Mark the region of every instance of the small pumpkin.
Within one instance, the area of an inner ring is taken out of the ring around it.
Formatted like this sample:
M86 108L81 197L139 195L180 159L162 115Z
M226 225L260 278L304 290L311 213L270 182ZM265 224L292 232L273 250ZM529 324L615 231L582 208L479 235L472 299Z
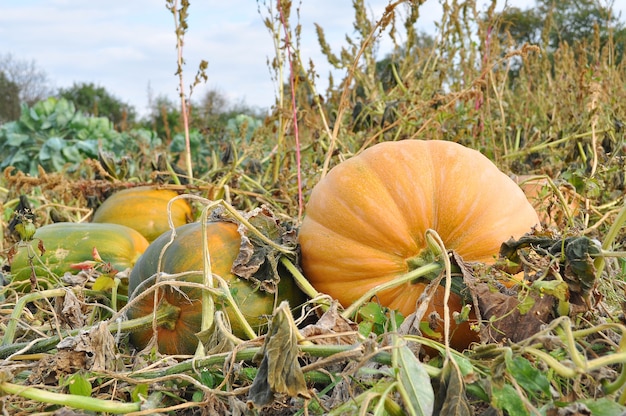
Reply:
M179 194L171 189L160 189L149 186L142 186L122 190L115 193L105 200L95 212L92 221L96 223L113 223L128 226L140 232L148 241L152 241L162 234L170 229L167 208L169 201ZM173 223L175 227L185 224L192 219L192 211L187 199L178 199L171 204L171 214Z
M250 282L231 274L231 268L240 251L241 237L235 224L230 222L216 221L207 223L207 233L206 238L211 260L211 270L228 282L232 294L238 306L253 329L261 333L266 325L266 317L272 314L274 307L284 300L289 300L292 306L296 306L304 301L304 296L290 276L281 277L276 294L261 291ZM157 328L158 351L165 354L193 354L198 344L196 335L201 329L202 312L201 289L187 287L173 288L167 286L159 290L158 302L164 301L181 309L174 325L163 325ZM175 240L162 254L161 271L172 274L194 271L199 272L185 275L182 279L189 282L202 283L203 277L202 224L197 222L177 227ZM129 291L134 299L154 283L154 275L158 272L159 259L165 245L169 243L171 236L171 231L156 239L141 257L131 272L129 284ZM154 302L154 296L150 295L130 301L129 318L137 318L152 314L158 307ZM154 335L152 327L133 331L130 336L131 343L139 349L146 347ZM235 318L231 307L225 307L225 311L229 317L233 333L240 337L245 337L243 329ZM219 301L215 307L222 309Z
M331 295L347 307L371 288L408 272L427 257L425 234L428 229L433 229L439 234L447 249L455 251L467 261L494 262L502 243L512 237L518 238L540 223L537 214L518 186L481 153L453 142L441 141L406 140L378 144L336 166L313 189L299 233L302 267L306 277L318 291ZM405 315L415 312L417 302L426 285L415 281L378 293L376 301ZM478 337L466 322L458 326L453 323L452 346L461 350ZM439 286L425 316L435 310L443 317L444 288ZM460 297L452 294L449 304L451 311L460 311L462 304Z
M76 274L79 270L71 266L82 262L94 260L93 249L97 249L98 253L104 262L109 263L115 270L122 271L132 267L149 245L148 241L136 230L122 225L114 224L79 223L62 222L42 226L36 230L29 244L30 248L23 246L19 247L11 262L10 268L14 281L28 283L33 269L37 277L42 278L41 282L43 286L50 286L47 282L68 272ZM29 258L34 255L31 268ZM41 254L40 245L46 250Z

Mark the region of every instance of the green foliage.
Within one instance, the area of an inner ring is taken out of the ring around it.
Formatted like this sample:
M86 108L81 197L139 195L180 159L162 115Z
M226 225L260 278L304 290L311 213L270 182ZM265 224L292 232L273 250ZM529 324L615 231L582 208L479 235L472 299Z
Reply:
M182 132L181 114L176 103L175 103L166 96L158 96L150 105L150 115L144 120L140 124L143 128L155 131L158 137L160 137L167 143L171 142L176 133Z
M135 109L112 95L104 87L98 86L92 83L74 83L72 87L59 90L58 94L60 98L64 98L74 103L77 109L81 111L88 116L99 117L105 117L112 121L116 129L121 130L125 130L134 123L136 116Z
M551 55L563 44L567 43L570 47L583 43L589 47L595 43L599 45L600 49L604 49L607 45L611 45L614 63L619 63L623 59L624 47L626 40L626 29L623 23L619 21L612 9L612 5L604 6L592 0L569 0L556 2L549 0L536 0L535 5L526 9L514 8L505 9L497 18L501 20L498 31L503 43L510 42L516 47L520 47L525 43L538 45L544 49Z
M109 151L119 155L135 153L141 146L153 146L159 143L155 137L144 132L136 132L132 134L122 134L114 129L111 122L106 117L88 117L76 109L73 103L65 99L49 98L30 107L22 105L22 114L18 120L0 126L0 151L4 156L0 165L2 169L11 166L26 173L36 176L39 164L48 172L57 172L66 169L75 170L85 158L97 159L99 150Z
M14 82L10 81L2 71L0 71L0 124L6 122L16 120L19 116L20 112L19 87Z
M70 393L70 394L83 396L87 397L91 396L92 392L92 386L88 379L84 375L80 373L75 373L68 376L63 380L61 380L61 384L66 385Z
M195 175L199 177L205 175L211 170L217 170L230 163L238 164L242 161L239 154L249 146L254 134L262 126L262 121L246 114L240 114L224 121L220 120L213 125L211 129L198 130L194 129L189 132L189 137L191 153ZM185 150L185 136L181 133L176 133L169 146L169 151L174 157L174 161L179 161Z

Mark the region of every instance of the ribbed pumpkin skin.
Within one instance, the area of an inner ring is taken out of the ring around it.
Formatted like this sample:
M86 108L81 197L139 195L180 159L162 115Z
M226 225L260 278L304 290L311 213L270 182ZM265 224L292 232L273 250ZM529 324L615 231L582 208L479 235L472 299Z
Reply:
M104 261L110 263L115 269L122 271L133 266L139 257L147 248L149 243L140 233L133 229L122 225L112 224L78 223L65 223L50 224L38 228L34 235L34 239L29 243L33 252L37 254L37 258L33 260L37 277L48 277L52 274L60 277L67 271L77 274L78 270L69 267L73 264L93 260L92 252L95 246ZM28 249L21 247L11 262L11 272L15 281L29 281L31 270L28 259ZM46 250L41 257L38 247L41 240Z
M228 281L232 293L239 307L252 327L260 332L267 322L264 316L272 314L274 307L283 300L289 300L293 307L304 301L303 295L289 276L281 278L276 302L275 295L255 289L252 284L233 275L230 270L239 252L241 239L235 224L227 222L212 222L207 224L207 239L211 262L212 272ZM202 314L201 291L194 288L182 287L187 298L167 287L159 291L169 304L180 307L181 311L174 329L169 329L162 326L157 329L158 350L165 354L194 354L198 341L194 334L200 331ZM202 223L191 223L177 228L175 241L166 250L162 259L162 272L173 274L188 271L201 271L203 267L202 242ZM165 244L169 242L171 233L165 233L152 243L137 263L130 276L129 293L133 293L140 283L151 278L157 272L159 256ZM155 309L153 294L132 303L128 318L135 318L152 314ZM153 336L152 328L131 332L130 339L132 344L141 349L147 345ZM229 317L234 335L241 337L245 336L241 327L235 319L230 307L225 309ZM202 284L202 273L185 275L184 280ZM152 283L142 286L138 292L144 292ZM221 308L217 301L216 307Z
M299 234L302 255L301 264L307 278L318 291L329 294L348 306L371 288L408 272L407 260L419 255L425 247L425 231L432 228L440 235L447 249L454 250L467 261L493 262L502 243L512 237L520 237L540 222L537 214L517 185L487 158L478 152L452 142L409 140L378 144L336 166L314 187ZM415 311L417 301L425 286L419 283L404 285L378 294L377 301L406 315ZM461 350L477 337L464 323L452 336L452 345ZM435 310L443 317L443 288L439 287L428 312ZM459 296L452 295L450 305L452 312L462 307Z
M116 192L104 201L94 214L92 222L99 223L112 223L124 225L135 229L145 236L148 241L152 241L162 234L170 229L168 219L167 206L170 200L179 194L174 191L146 186L127 189ZM172 219L175 227L186 224L192 218L192 212L189 203L182 198L172 203L171 210Z

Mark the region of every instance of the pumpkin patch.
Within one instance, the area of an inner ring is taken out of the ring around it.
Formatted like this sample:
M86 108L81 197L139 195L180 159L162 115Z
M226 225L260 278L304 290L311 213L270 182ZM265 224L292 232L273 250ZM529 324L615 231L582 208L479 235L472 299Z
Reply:
M426 248L425 232L430 229L437 231L448 250L453 250L465 260L493 263L503 242L523 235L539 224L537 214L517 185L485 156L476 151L452 142L440 141L407 140L381 143L336 166L313 188L299 235L302 255L301 262L305 275L315 288L336 298L346 307L370 289L406 273L429 260L430 254ZM428 282L419 281L409 283L378 293L375 300L406 315L415 311L417 302ZM460 349L477 339L477 334L470 331L468 322L453 329L452 345ZM426 314L437 311L442 317L444 289L439 287ZM453 294L449 305L452 311L460 311L462 304L460 297Z

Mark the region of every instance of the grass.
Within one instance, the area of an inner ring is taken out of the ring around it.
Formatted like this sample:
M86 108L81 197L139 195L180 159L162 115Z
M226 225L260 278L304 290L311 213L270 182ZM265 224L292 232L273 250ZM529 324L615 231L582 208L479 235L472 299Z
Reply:
M563 210L566 219L554 225L549 234L558 238L587 236L601 242L603 253L594 259L599 281L588 299L595 307L578 314L560 316L525 340L477 345L462 353L447 349L444 344L412 333L400 337L392 312L379 307L356 323L345 320L323 293L310 302L304 318L280 328L287 333L318 321L323 310L344 344L319 345L321 335L308 335L294 343L296 360L288 364L302 371L309 393L290 396L280 392L262 409L251 404L249 393L254 380L263 370L259 359L263 338L244 341L231 349L196 357L159 356L154 350L134 352L115 322L108 322L109 337L102 337L105 367L94 367L86 348L58 349L55 342L85 329L93 342L100 320L111 316L102 305L108 302L87 290L76 290L77 305L67 306L59 288L37 295L21 293L8 283L1 291L0 328L5 344L0 350L3 367L0 382L4 411L10 414L52 414L61 406L95 412L145 414L223 413L230 408L246 414L417 414L433 405L443 413L480 414L492 407L511 415L546 414L575 402L600 415L619 414L626 404L626 339L623 318L624 262L624 121L626 117L626 62L615 60L616 45L595 38L549 51L544 45L517 45L499 29L503 23L491 8L482 16L472 3L446 2L436 38L428 39L416 32L420 6L403 0L391 4L382 16L369 17L364 1L354 0L354 30L341 51L333 51L324 39L323 24L318 29L319 43L329 62L344 73L342 80L330 79L327 91L318 91L316 67L300 54L298 12L291 3L258 2L259 10L275 42L275 58L269 62L278 88L275 107L251 139L246 137L244 127L228 149L214 147L205 157L209 167L201 173L190 174L191 154L181 160L186 176L195 176L192 184L172 187L246 211L266 203L283 222L297 228L305 209L305 203L314 185L335 165L381 141L413 139L450 140L484 152L505 173L547 178L542 198L553 202L551 207L539 206L539 210ZM156 175L144 167L133 179L95 179L100 168L92 161L78 175L70 172L43 172L36 179L10 170L2 177L4 257L15 243L6 226L22 192L30 196L40 225L61 214L74 222L89 217L88 196L102 198L111 190L147 181ZM396 46L387 59L377 63L375 53L379 37L389 36ZM86 320L83 328L66 328L63 317L66 306ZM557 262L535 250L530 265L544 271ZM474 272L485 279L505 272L478 268ZM520 291L520 300L537 293L530 286ZM565 195L576 199L578 209L570 212ZM558 295L556 287L543 286L543 294ZM428 355L406 354L421 347ZM90 389L72 388L87 383Z

